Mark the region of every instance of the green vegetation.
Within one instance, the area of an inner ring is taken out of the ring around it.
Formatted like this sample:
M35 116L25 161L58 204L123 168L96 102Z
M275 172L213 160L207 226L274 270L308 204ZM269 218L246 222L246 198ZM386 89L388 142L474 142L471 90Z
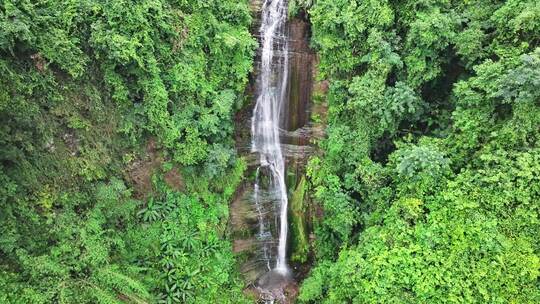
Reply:
M323 155L311 160L309 174L316 198L324 210L324 216L316 221L316 266L301 288L300 301L307 303L538 303L540 299L540 222L539 218L540 186L540 6L538 1L372 1L316 0L308 10L313 27L312 44L321 57L320 69L322 76L330 81L328 138L321 144ZM296 1L299 5L311 1Z
M292 238L290 246L291 255L290 259L294 262L306 263L307 261L309 250L309 242L307 234L308 230L306 221L307 205L307 185L306 178L302 176L290 199L290 206L291 214L289 217L291 218Z
M142 0L138 1L4 0L0 7L0 303L247 303L227 232L228 206L246 170L247 162L234 153L233 116L245 102L244 92L257 43L248 30L252 23L247 0ZM320 144L321 155L311 159L308 170L291 196L292 261L311 261L305 214L307 197L313 195L315 220L314 267L302 285L298 301L302 303L540 303L540 3L534 0L415 0L290 0L290 16L304 9L312 24L312 46L320 55L319 76L331 84L325 97L329 107L327 137Z
M251 21L247 1L228 0L58 1L24 1L5 0L0 5L0 192L0 303L241 303L243 298L226 230L228 204L245 170L245 163L234 154L232 114L243 104L243 94L256 44L248 31Z

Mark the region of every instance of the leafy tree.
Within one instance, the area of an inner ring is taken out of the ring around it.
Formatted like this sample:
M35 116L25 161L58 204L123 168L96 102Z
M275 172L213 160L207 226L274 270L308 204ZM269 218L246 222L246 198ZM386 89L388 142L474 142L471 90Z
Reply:
M205 303L217 301L236 303L243 298L225 228L228 216L227 205L245 169L245 165L233 152L233 113L241 106L256 43L249 33L251 18L247 1L178 1L156 0L130 1L5 1L0 4L0 158L0 303L154 303L159 301ZM172 186L162 186L170 175Z
M534 236L540 228L538 217L537 169L539 125L539 35L534 30L540 21L535 1L378 1L332 1L318 0L307 9L313 25L313 45L320 54L323 77L330 81L328 137L319 145L324 155L311 159L309 175L316 197L324 212L324 217L315 221L317 264L302 286L299 301L307 303L536 303L540 298L538 284L539 242Z

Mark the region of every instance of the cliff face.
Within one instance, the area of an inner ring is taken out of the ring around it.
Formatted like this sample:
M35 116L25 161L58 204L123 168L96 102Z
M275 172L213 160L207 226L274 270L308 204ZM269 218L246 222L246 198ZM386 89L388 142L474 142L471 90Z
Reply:
M294 131L301 128L306 127L309 121L309 113L312 85L312 69L313 53L309 47L309 39L310 31L308 22L302 18L297 17L290 19L289 26L289 93L288 106L285 113L281 114L286 118L285 127L288 131Z
M315 55L309 47L310 27L309 21L301 15L290 18L287 24L288 30L288 76L287 97L281 109L281 147L286 163L286 180L289 202L294 202L294 206L289 205L289 229L288 256L295 275L304 271L297 271L298 266L307 262L308 251L309 219L306 218L308 191L304 176L306 161L313 151L311 143L312 133L315 133L311 119ZM240 154L247 158L250 169L244 183L237 192L237 196L230 208L231 216L231 230L234 237L234 250L237 256L241 270L248 285L255 282L268 270L265 264L260 262L261 252L259 241L256 236L260 211L256 209L253 203L253 186L257 156L250 153L250 132L251 116L256 100L257 91L256 82L260 62L258 53L255 59L254 71L250 77L252 83L245 92L249 102L244 109L237 114L236 132L237 148ZM262 208L267 224L271 226L273 238L278 236L277 223L275 219L276 208L270 202ZM258 38L259 34L261 1L253 0L251 4L254 20L252 28L253 35Z

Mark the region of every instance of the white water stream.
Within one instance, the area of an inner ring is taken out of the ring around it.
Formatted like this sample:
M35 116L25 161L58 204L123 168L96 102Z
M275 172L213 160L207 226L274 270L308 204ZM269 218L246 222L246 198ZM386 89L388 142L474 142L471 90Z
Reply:
M251 130L252 136L251 151L259 154L260 162L254 187L255 193L254 199L259 215L259 235L262 239L267 234L268 225L265 225L263 216L260 212L262 203L258 194L261 180L259 174L262 168L264 172L268 172L269 191L274 194L274 199L279 209L279 233L276 262L274 270L280 273L285 274L289 272L286 259L288 225L287 218L287 191L284 178L285 166L280 144L280 113L287 97L288 59L288 44L286 23L287 19L287 0L265 0L263 5L260 32L261 38L261 65L257 83L259 90L255 107L253 111ZM263 250L266 254L269 248L265 243Z

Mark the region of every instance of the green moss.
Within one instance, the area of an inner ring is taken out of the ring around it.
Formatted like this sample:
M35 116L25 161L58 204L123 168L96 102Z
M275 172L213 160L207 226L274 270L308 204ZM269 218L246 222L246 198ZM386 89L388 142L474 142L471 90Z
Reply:
M305 176L302 176L298 185L293 193L290 203L292 231L291 235L292 239L291 245L292 251L291 260L295 262L299 262L303 263L307 261L309 250L309 244L307 235L306 214L305 212L306 208L306 199L307 187L308 187Z

